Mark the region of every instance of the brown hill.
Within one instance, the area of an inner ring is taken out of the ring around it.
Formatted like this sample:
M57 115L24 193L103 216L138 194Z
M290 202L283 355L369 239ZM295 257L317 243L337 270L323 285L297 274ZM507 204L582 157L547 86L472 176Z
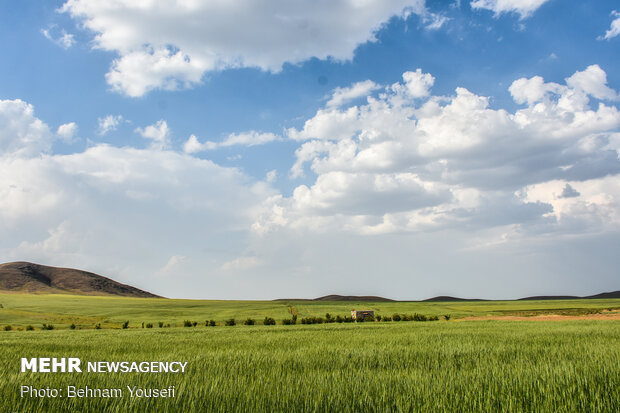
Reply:
M537 296L522 298L518 300L559 300L582 299L601 299L620 298L620 289L619 291L607 292L594 295L581 297L579 296Z
M13 262L0 265L0 290L27 293L59 293L85 295L107 295L131 297L157 298L158 296L131 286L120 283L94 273L68 268L60 268L24 262Z
M471 301L487 301L483 299L471 299L463 298L448 296L437 296L435 297L423 300L421 301L426 302L452 302Z
M395 300L387 298L376 296L353 296L331 295L326 295L328 296L319 297L312 300L313 301L358 301L379 302L390 302Z
M610 292L607 292L589 296L583 298L594 299L601 299L620 298L620 290L616 291Z

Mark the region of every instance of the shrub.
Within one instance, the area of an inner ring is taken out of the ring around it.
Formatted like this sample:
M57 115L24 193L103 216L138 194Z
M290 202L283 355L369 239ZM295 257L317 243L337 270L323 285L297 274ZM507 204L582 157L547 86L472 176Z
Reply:
M184 320L184 327L192 327L192 322L188 320Z
M54 328L54 326L50 324L43 324L42 327L43 330L53 330Z
M245 320L243 324L246 325L255 325L255 320L250 318L249 318Z
M282 325L295 325L297 322L297 315L294 315L290 318L292 319L286 319L282 320Z
M192 321L192 326L195 327L196 327L198 323L195 321L193 323Z
M225 323L226 326L235 326L236 324L235 319L233 318L226 320Z
M449 321L451 317L450 315L445 315L443 316L446 321Z
M401 316L398 314L393 314L392 319L392 320L396 322L401 321Z
M14 328L10 325L6 325L4 328L4 331L10 331Z
M339 315L337 315L335 319L336 322L339 323L343 323L344 321L344 319Z
M101 329L101 325L102 324L98 323L94 326L94 329ZM152 328L152 325L151 326Z
M265 317L263 323L265 325L276 325L276 322L274 318L270 317Z
M144 328L145 328L145 324L146 323L142 322L141 327Z
M351 316L345 316L344 318L344 322L347 323L351 323L355 321Z
M147 323L146 326L146 328L153 328L153 324L151 323Z
M26 325L26 331L34 331L34 327L32 325L28 325L27 327Z
M376 321L379 322L382 320L382 316L381 315L377 315L376 317Z
M388 316L383 316L382 319L383 322L388 322L392 321L392 317Z
M325 323L331 323L335 322L335 320L331 315L330 313L326 313L325 316Z
M163 322L158 322L158 324L159 328L163 328L164 324Z
M123 329L127 329L129 325L129 321L125 321L124 323L123 321L122 328Z
M216 321L214 320L209 320L208 322L208 326L216 326Z
M424 315L419 314L415 313L413 317L413 320L416 321L428 321L428 318Z
M431 316L429 319L429 321L438 321L439 319L439 317L437 316Z
M71 331L72 330L75 330L76 329L76 325L72 323L70 326Z

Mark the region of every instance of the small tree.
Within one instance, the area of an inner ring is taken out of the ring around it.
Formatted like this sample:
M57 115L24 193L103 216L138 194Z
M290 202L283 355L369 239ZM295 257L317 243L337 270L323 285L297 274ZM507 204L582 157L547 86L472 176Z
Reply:
M127 329L129 325L129 321L126 321L122 323L122 329Z
M249 318L245 320L243 324L246 325L255 325L255 320L250 318Z
M164 324L164 322L160 322L162 321L158 322L158 324L159 328L163 328Z
M270 317L265 317L263 323L265 325L276 325L276 322L274 318Z
M192 322L189 320L184 320L184 327L192 327Z
M71 330L75 330L76 329L76 325L75 324L71 324L70 327Z
M401 321L401 316L398 314L393 314L392 319L392 320L397 322L400 321Z
M235 326L236 324L235 319L233 318L226 320L225 323L226 326Z
M146 328L153 328L153 324L151 323L147 323L146 326Z
M451 318L451 316L449 315L445 315L443 316L446 321L449 321Z

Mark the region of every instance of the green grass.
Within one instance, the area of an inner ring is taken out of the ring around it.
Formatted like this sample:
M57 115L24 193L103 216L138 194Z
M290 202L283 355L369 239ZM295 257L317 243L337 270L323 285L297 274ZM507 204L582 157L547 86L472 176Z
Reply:
M620 322L579 320L558 322L465 321L461 322L330 324L306 326L246 326L185 329L120 330L0 331L0 395L0 411L140 412L144 411L309 412L475 411L496 412L618 412L620 408ZM188 372L184 374L107 374L93 373L49 374L19 373L20 357L79 357L84 361L188 361ZM175 385L178 397L168 399L132 399L126 390L124 397L115 399L84 398L80 399L20 398L19 385L63 388L67 385L122 388L126 385L161 388Z
M42 323L52 324L57 328L65 328L74 323L78 328L92 328L99 323L105 328L119 328L124 321L130 320L130 327L140 327L142 322L156 324L162 322L175 326L182 326L184 320L196 321L201 325L208 319L215 319L219 324L230 318L236 318L239 322L249 317L260 320L267 316L275 318L278 322L296 313L298 317L323 316L327 313L334 315L349 315L352 308L374 310L376 314L389 315L396 313L418 313L430 316L450 314L453 318L470 316L524 314L529 315L551 313L577 314L601 311L609 308L620 309L620 299L537 301L501 301L434 303L408 302L382 302L378 303L289 301L234 301L155 299L86 296L54 295L0 294L0 326L10 324L21 329L30 324L39 329Z

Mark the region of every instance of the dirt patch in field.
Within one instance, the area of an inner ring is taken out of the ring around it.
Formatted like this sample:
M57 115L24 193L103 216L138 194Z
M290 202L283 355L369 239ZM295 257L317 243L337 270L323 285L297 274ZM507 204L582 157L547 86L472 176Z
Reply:
M557 315L551 314L531 316L480 316L460 318L458 321L487 320L521 321L557 321L580 320L620 320L620 313L602 313L600 314L595 314L577 315L573 316L569 315Z

